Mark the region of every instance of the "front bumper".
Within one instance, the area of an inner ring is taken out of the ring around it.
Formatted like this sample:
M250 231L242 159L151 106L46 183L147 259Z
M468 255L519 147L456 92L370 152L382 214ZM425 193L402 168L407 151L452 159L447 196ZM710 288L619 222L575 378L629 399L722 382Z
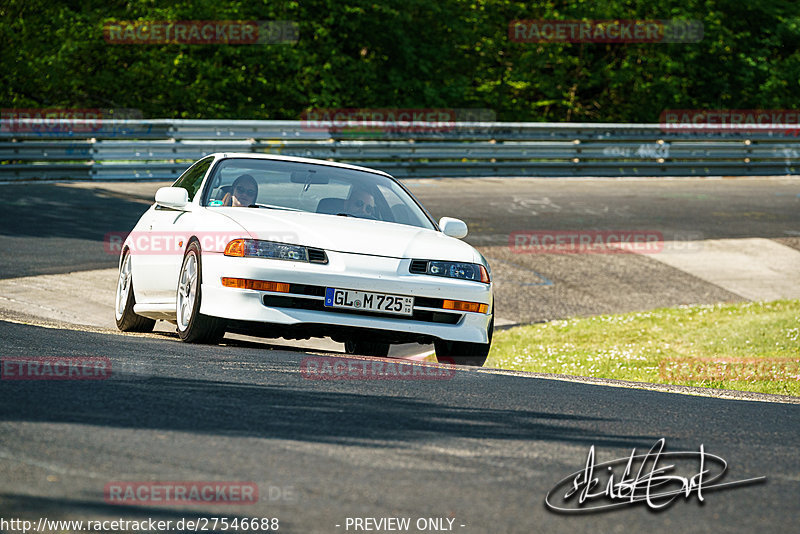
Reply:
M374 334L384 332L388 339L429 341L436 339L488 344L488 329L492 312L492 291L491 284L409 273L410 260L327 251L328 265L255 258L228 257L217 253L204 253L202 259L202 294L201 313L245 324L286 325L296 336L305 326L311 335L349 336L357 329ZM322 305L324 298L320 293L326 287L415 296L414 313L412 317L384 314L372 314L326 309ZM223 287L221 277L240 278L290 283L290 294ZM440 308L442 299L458 300L488 304L490 313L457 312Z

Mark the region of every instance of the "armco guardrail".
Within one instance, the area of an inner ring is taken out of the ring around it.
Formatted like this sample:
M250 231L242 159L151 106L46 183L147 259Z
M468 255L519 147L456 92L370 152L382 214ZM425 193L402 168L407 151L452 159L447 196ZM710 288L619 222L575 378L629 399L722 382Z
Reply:
M800 140L797 136L798 125L743 126L698 125L683 131L671 131L658 124L490 123L413 124L412 132L397 130L397 124L371 123L367 130L357 124L311 125L304 121L200 120L104 120L101 124L67 120L49 120L45 129L39 121L16 120L11 128L0 124L0 180L48 179L109 180L174 180L196 159L214 152L250 152L332 159L384 170L398 177L563 176L657 176L778 175L797 174L800 162Z

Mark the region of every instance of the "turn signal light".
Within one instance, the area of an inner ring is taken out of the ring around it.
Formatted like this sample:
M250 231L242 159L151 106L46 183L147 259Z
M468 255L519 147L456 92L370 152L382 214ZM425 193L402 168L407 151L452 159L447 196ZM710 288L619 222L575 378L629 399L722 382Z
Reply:
M488 305L480 303L472 302L448 300L444 300L442 308L451 310L482 313L488 313Z
M227 245L224 252L224 256L244 257L245 249L245 243L244 239L235 239L237 240L230 241Z
M222 285L226 287L264 291L288 293L290 292L290 284L268 281L222 277Z
M490 278L487 269L482 265L480 265L480 281L484 283L490 283Z

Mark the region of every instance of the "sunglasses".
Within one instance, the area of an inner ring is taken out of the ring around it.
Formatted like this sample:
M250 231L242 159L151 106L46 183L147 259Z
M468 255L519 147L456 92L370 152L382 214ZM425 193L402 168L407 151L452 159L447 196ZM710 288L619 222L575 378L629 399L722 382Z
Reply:
M257 190L245 188L241 186L236 186L235 190L237 192L247 196L254 196L257 194Z
M358 199L353 202L357 209L363 209L365 213L372 215L375 210L375 205L365 203L362 199Z

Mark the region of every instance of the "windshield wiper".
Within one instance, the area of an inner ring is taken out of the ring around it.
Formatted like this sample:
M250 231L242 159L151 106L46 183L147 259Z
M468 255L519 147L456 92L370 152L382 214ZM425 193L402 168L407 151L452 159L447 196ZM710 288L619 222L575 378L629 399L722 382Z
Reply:
M246 207L251 208L263 208L280 210L293 211L302 211L302 210L294 208L273 205L263 204L252 204Z

